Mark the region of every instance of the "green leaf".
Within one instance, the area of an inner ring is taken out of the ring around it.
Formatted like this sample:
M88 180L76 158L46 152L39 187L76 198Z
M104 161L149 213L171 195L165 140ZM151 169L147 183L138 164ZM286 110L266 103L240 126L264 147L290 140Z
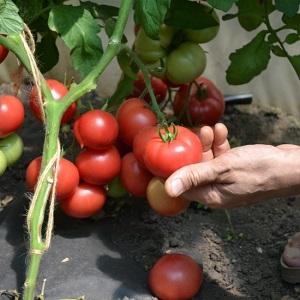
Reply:
M275 0L275 4L277 9L287 15L287 16L291 17L297 14L299 8L300 0Z
M245 29L249 31L253 30L260 26L264 19L265 12L265 8L263 4L262 4L258 1L240 0L237 2L237 6L239 10L238 13L238 19L241 26Z
M271 44L278 42L276 35L277 34L270 33L267 38L267 41Z
M207 0L208 3L215 8L223 11L226 12L231 8L234 3L238 1L239 0Z
M22 19L18 14L19 10L15 4L10 0L6 0L6 1L2 0L1 2L0 19L0 33L3 34L11 34L18 33L22 32L22 31L24 27L24 23Z
M287 35L285 39L285 42L288 44L292 44L300 40L298 39L300 38L298 34L296 33L291 33Z
M271 50L273 54L279 57L285 57L286 55L284 51L280 46L276 45L272 45Z
M215 26L219 24L217 20L212 16L213 9L207 6L208 5L203 5L193 1L181 0L173 0L170 8L166 17L165 22L168 25L185 29L201 29Z
M265 40L265 38L267 31L262 31L249 43L245 45L241 48L237 50L229 56L231 63L226 72L226 76L228 83L236 85L243 84L248 82L267 68L268 63L270 59L270 45Z
M118 16L119 10L119 8L114 6L106 5L101 5L93 2L87 1L86 2L80 1L80 4L82 8L88 9L94 18L103 20L104 21L110 18Z
M300 32L300 14L297 14L292 17L286 16L288 15L283 15L282 20L287 26L288 28L293 29L299 32Z
M296 73L297 73L299 80L300 78L300 55L295 55L297 56L293 56L290 58L291 64L292 62L293 68L294 68Z
M44 73L50 70L58 63L59 57L59 52L56 45L56 38L53 34L49 33L42 37L41 41L36 44L36 56L39 63L39 66L42 73Z
M56 6L51 10L48 21L49 28L53 31L57 32L63 40L70 50L73 65L75 69L79 71L82 76L84 76L88 74L99 60L103 52L102 49L101 41L98 35L100 28L88 10L78 6L64 5Z
M136 22L142 26L148 36L153 39L158 39L159 37L160 26L161 26L165 18L167 12L170 6L170 0L139 0L135 2L135 18Z
M239 15L237 14L227 14L222 16L222 20L227 21L225 20L230 20L235 18Z

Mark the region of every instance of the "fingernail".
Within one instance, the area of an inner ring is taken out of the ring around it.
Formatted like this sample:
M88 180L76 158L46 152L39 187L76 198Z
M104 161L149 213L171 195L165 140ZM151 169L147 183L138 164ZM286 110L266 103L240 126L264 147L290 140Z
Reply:
M177 196L184 192L184 186L182 180L178 178L176 178L172 181L171 185L172 193L175 195L173 196Z

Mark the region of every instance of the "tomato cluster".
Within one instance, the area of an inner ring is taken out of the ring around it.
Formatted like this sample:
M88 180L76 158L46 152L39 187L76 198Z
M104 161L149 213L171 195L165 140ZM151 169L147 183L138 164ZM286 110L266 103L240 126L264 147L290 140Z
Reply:
M206 57L205 52L199 44L208 42L216 36L219 29L219 25L199 30L175 28L164 24L160 27L159 40L154 40L147 36L142 27L138 29L134 45L134 49L142 61L146 64L153 75L165 79L173 84L183 84L191 82L200 75L202 74L206 66ZM219 23L218 16L212 8L203 4L205 10Z
M20 99L14 96L4 95L0 97L0 176L4 173L7 167L13 165L21 156L23 152L23 143L21 137L14 132L21 127L24 121L24 108L23 104Z

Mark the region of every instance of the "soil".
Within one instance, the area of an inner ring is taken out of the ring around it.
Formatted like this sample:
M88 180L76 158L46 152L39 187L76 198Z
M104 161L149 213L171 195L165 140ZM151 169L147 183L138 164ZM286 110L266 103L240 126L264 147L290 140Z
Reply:
M168 218L158 216L149 208L143 199L124 199L125 204L115 216L111 218L110 237L112 242L122 253L135 261L147 271L164 252L183 252L189 254L203 265L204 273L204 283L200 294L193 299L226 299L230 300L239 299L260 299L283 300L300 299L300 286L287 284L280 278L279 262L280 256L288 237L300 229L300 199L295 196L282 199L275 199L250 207L235 209L230 211L233 231L223 210L211 211L194 204L184 213L176 217ZM300 144L300 125L296 120L273 108L263 108L253 105L245 107L228 107L223 121L229 128L230 139L232 146L257 143L274 144L289 143ZM43 136L42 127L27 113L26 123L19 132L25 142L25 149L23 157L17 165L7 171L0 179L0 200L11 198L24 198L24 176L27 164L35 157L41 154L41 148ZM58 211L57 216L57 223L54 234L59 235L61 230L60 219L63 215ZM16 226L22 227L24 219L14 220ZM0 216L4 214L10 203L7 207L3 207ZM22 231L18 238L24 240ZM117 200L109 200L111 206ZM113 277L118 275L111 272L109 276ZM70 226L74 229L76 221ZM11 239L10 244L17 243ZM96 222L103 222L102 218Z

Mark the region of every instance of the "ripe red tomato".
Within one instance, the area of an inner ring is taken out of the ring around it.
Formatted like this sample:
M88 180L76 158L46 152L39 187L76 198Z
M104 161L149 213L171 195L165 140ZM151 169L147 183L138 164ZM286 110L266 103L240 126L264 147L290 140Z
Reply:
M1 45L0 46L0 63L2 63L5 59L7 56L9 51L5 46Z
M58 200L64 199L70 196L75 190L79 183L80 178L79 177L79 173L75 165L70 161L61 157L59 165L57 181L56 190L56 196ZM29 190L32 191L34 190L39 174L41 165L42 157L38 157L31 161L27 168L26 173L26 183Z
M82 182L77 186L75 191L70 197L59 202L61 208L64 213L72 217L77 218L87 218L92 216L100 211L104 205L106 201L106 196L105 191L103 187L96 186Z
M152 137L154 137L158 130L159 129L155 126L151 126L143 129L135 136L133 143L133 152L138 162L145 168L146 168L144 161L144 155L146 147L147 144Z
M203 279L203 270L192 258L186 255L178 253L171 253L163 256L156 262L150 271L148 279L148 284L154 295L160 299L169 300L187 300L195 296L200 289Z
M81 152L76 158L75 162L82 180L88 183L98 185L103 185L108 183L115 177L119 174L121 166L121 159L118 150L113 146L109 147L109 148L101 150L97 150L87 149Z
M157 101L159 103L163 102L166 98L168 90L168 88L166 84L162 79L152 76L151 79L151 85ZM137 80L136 81L135 79L133 93L132 91L131 97L139 97L143 93L146 88L145 82L144 80L144 76L142 72L140 72L139 71ZM148 102L148 103L151 102L150 94L146 93L144 97L144 100Z
M183 166L200 162L202 158L202 146L198 136L194 134L191 130L181 126L169 126L168 128L169 134L165 128L160 128L159 131L162 136L168 140L163 141L158 132L149 141L146 146L144 156L144 161L147 169L157 177L167 178L175 171ZM170 134L174 136L173 140L169 138Z
M135 135L142 129L146 127L153 126L157 125L157 119L155 114L151 110L148 104L144 101L138 98L131 98L122 103L117 112L117 120L119 124L119 136L122 141L128 145L132 145Z
M225 107L224 98L222 94L219 89L215 86L213 82L208 79L204 77L200 77L196 80L197 84L193 83L191 89L190 93L190 97L188 97L188 85L184 85L180 87L175 96L173 106L175 115L179 116L184 108L185 101L189 101L187 111L194 125L199 125L204 124L212 126L216 124L220 119L223 115Z
M122 184L128 192L136 196L140 196L141 197L146 196L146 192L148 184L153 176L150 172L143 168L139 163L132 152L127 154L122 158L121 171L120 176Z
M85 147L93 149L102 149L106 147L110 146L114 143L117 138L118 134L118 124L116 120L113 115L105 111L96 109L89 111L81 115L79 119L78 118L74 124L74 134L76 139L81 147Z
M164 186L164 182L159 178L153 177L151 181L149 182L146 193L148 202L151 208L158 214L164 216L174 216L179 214L186 210L191 202L179 197L173 198L168 195L165 190Z
M3 138L17 130L23 123L24 119L24 107L21 101L17 98L13 96L5 95L4 95L0 97L0 138Z
M49 87L51 91L53 98L58 101L63 101L63 97L68 93L68 90L66 86L58 81L53 79L49 79L47 80L46 80ZM29 104L32 111L34 115L38 120L42 121L41 112L38 103L37 94L37 90L35 86L34 86L31 91ZM76 103L72 103L65 112L62 118L61 123L64 124L70 121L73 117L76 111Z

